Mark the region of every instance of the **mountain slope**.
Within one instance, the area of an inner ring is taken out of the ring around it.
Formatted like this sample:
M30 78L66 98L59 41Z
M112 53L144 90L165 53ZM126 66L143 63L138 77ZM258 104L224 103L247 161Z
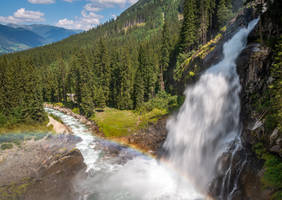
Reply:
M0 25L0 54L3 53L7 53L15 51L22 50L33 47L36 47L41 45L44 44L45 40L44 38L38 35L31 31L21 28L13 28L8 26Z
M29 25L22 25L10 24L8 25L0 25L0 54L9 53L11 52L25 50L31 48L40 46L59 41L81 31L77 30L69 30L62 28L53 26L37 24Z
M39 24L26 25L8 24L8 26L15 28L23 28L27 30L29 30L44 38L46 41L46 43L51 43L59 41L68 37L74 34L76 34L82 32L81 30L74 30L66 29L59 27L47 25Z

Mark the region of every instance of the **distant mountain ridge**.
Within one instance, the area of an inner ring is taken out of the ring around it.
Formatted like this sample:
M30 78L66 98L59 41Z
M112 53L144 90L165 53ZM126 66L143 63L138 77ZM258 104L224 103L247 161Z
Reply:
M0 24L0 54L10 53L12 52L19 51L48 44L59 41L68 37L75 34L82 32L81 30L70 30L59 27L52 26L48 25L39 24L25 25L10 24L4 25Z

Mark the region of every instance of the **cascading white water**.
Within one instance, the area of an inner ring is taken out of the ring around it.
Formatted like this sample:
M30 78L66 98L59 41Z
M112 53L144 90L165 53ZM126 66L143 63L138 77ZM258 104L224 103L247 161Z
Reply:
M255 26L258 21L258 18L249 23L248 27L240 29L229 41L225 43L223 49L224 57L222 61L215 65L210 67L200 78L198 82L192 87L188 87L185 92L186 99L178 114L167 122L167 128L169 132L167 139L164 146L168 153L168 159L175 167L179 168L182 172L186 173L202 192L207 192L212 181L218 174L220 167L218 164L219 159L223 154L238 137L240 133L239 124L240 102L239 95L241 88L238 75L236 71L236 66L235 61L245 46L247 37L250 32Z
M83 155L85 164L87 165L86 175L78 176L74 183L74 187L80 195L80 200L196 200L205 199L205 195L212 180L217 174L220 169L218 162L223 153L227 151L231 144L235 142L239 135L239 122L240 102L239 97L240 87L239 80L236 70L235 60L243 49L245 45L248 34L254 27L258 20L253 20L247 28L243 28L233 36L231 40L225 43L224 48L224 59L218 64L213 66L203 74L195 85L186 89L186 99L177 116L170 119L167 125L169 133L164 146L168 153L168 163L159 162L154 159L143 155L129 148L119 146L119 145L114 146L114 154L108 152L105 147L110 147L114 145L109 142L103 141L88 133L86 127L73 118L52 109L46 109L46 111L61 117L62 121L72 128L74 134L83 140L76 145ZM238 145L234 149L238 149Z

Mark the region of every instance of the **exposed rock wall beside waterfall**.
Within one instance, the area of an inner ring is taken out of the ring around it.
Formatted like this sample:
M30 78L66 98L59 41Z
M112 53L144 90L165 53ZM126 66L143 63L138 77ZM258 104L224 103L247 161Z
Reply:
M282 137L277 128L272 129L266 128L265 120L268 113L268 107L262 111L258 111L257 106L262 106L257 104L258 100L267 101L271 99L263 99L265 94L273 79L270 73L273 61L273 44L282 32L282 23L277 23L277 19L271 14L272 10L270 9L262 15L260 22L249 36L247 48L243 51L237 60L237 70L239 74L242 87L241 100L242 139L247 151L247 162L240 176L239 182L243 193L244 199L271 199L274 192L277 192L277 188L266 187L261 183L265 172L264 164L264 160L258 158L254 151L254 147L258 144L263 144L263 148L268 152L270 152L278 157L282 155ZM277 0L275 6L281 6Z

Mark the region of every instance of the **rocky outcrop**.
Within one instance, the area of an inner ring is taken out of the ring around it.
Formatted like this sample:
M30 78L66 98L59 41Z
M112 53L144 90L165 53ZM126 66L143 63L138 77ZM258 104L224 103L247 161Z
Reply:
M72 133L72 131L69 127L62 123L54 119L53 117L49 116L48 115L49 123L48 122L47 127L53 126L52 127L55 132L55 133L60 134L68 134Z
M159 154L161 150L161 148L165 140L167 135L167 131L166 126L167 117L160 119L159 119L156 123L150 124L147 128L140 130L136 133L129 136L119 138L115 138L115 140L117 140L122 143L126 145L128 145L155 156Z
M48 137L38 141L31 140L21 144L21 147L17 147L8 150L0 151L0 200L7 200L21 199L26 200L65 200L77 199L77 195L72 187L72 178L81 170L85 167L81 153L75 148L75 144L81 140L74 135L49 135Z

